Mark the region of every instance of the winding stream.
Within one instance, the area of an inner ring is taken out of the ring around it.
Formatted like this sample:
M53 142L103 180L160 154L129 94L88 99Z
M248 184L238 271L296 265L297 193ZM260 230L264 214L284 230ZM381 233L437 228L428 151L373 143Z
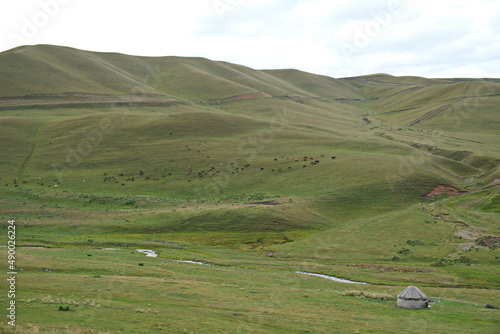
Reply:
M148 257L158 257L158 253L155 252L157 251L146 249L137 249L136 251L144 254Z
M300 274L318 277L325 278L336 282L352 284L370 285L370 283L353 281L332 276L323 274L305 272L301 271L295 271L295 273ZM149 257L158 257L158 253L154 250L142 249L135 250L144 254ZM212 266L212 264L210 264L198 261L186 260L173 260L174 262L185 263L195 264L199 265Z
M343 279L328 275L313 273L304 272L300 271L296 271L295 273L324 278L338 282L344 283L355 284L369 285L369 283L363 282L352 281L345 279Z
M174 262L187 263L202 265L211 266L211 264L206 263L197 261L185 260L173 260Z

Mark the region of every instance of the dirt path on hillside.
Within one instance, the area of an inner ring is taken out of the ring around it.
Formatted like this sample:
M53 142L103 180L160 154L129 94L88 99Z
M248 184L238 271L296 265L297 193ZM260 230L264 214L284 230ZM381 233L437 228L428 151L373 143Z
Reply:
M269 97L269 96L263 93L257 92L256 93L252 93L242 94L237 95L221 99L214 99L207 102L211 105L220 105L224 104L229 101L241 100L250 99L259 99Z
M76 107L83 104L87 107L90 105L101 106L120 104L146 104L158 104L179 103L182 102L168 95L152 94L137 94L123 95L101 94L69 93L65 94L47 94L31 95L19 97L0 97L0 110L17 109L28 109L39 108Z
M193 202L184 203L184 207L180 207L161 209L150 209L142 211L139 209L131 209L121 210L121 212L127 213L154 214L162 213L183 212L191 212L201 210L199 209L206 210L233 209L239 209L252 206L278 206L285 205L291 201L296 202L291 198L283 198L281 197L274 200L252 202L233 204L229 203L221 204L215 203Z
M446 110L452 106L452 104L447 104L442 106L441 106L430 111L419 117L408 124L410 127L419 123L423 121L425 121L436 116Z

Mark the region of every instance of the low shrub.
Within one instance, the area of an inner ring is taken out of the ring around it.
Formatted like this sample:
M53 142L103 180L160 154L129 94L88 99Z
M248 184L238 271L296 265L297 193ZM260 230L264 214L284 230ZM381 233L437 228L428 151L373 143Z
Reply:
M407 242L406 243L411 246L420 246L425 244L422 241L418 240L407 240Z
M406 254L410 253L410 249L404 248L400 249L402 250L397 251L398 254Z

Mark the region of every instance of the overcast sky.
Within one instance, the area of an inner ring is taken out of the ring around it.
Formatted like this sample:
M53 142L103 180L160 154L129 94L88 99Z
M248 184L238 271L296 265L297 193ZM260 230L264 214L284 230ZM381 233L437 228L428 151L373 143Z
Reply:
M343 77L379 73L433 77L500 77L500 0L244 0L13 0L1 0L0 5L0 51L26 44L54 44L95 51L108 51L147 56L198 56L235 63L258 69L273 69L292 68L333 77Z

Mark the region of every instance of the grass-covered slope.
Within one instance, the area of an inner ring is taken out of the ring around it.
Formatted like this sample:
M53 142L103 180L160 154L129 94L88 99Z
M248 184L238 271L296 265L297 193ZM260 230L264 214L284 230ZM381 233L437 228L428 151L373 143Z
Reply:
M269 333L359 331L420 333L425 332L491 332L495 326L493 310L483 310L484 304L494 304L498 294L498 190L500 153L498 147L499 79L433 79L379 75L337 79L291 70L258 71L243 66L200 58L163 57L153 58L94 52L44 45L20 47L0 54L0 225L6 227L9 218L18 221L18 245L50 247L40 249L20 248L18 266L22 268L23 327L26 332L28 322L47 330L64 324L68 332L90 330L126 333L177 332L256 332ZM405 285L416 284L441 302L417 321L400 322L405 313L391 300L348 297L342 284L294 273L298 270L333 275L374 284L360 287L365 293L397 295ZM148 259L134 249L156 249L161 257ZM219 265L211 267L171 260L194 260ZM100 321L109 311L116 315L113 322ZM58 306L70 306L71 312L58 311ZM323 321L327 315L338 314L332 321ZM465 328L463 318L472 314ZM201 323L188 321L197 315ZM159 294L163 300L151 302ZM143 319L131 321L139 313Z
M243 94L258 93L262 96L276 96L290 94L307 95L308 92L288 82L263 71L256 71L242 66L200 58L166 57L157 58L139 57L110 53L95 53L63 47L42 45L20 47L2 53L0 57L0 84L2 97L11 97L38 94L73 93L118 94L144 93L172 95L187 99L200 100L221 99Z

